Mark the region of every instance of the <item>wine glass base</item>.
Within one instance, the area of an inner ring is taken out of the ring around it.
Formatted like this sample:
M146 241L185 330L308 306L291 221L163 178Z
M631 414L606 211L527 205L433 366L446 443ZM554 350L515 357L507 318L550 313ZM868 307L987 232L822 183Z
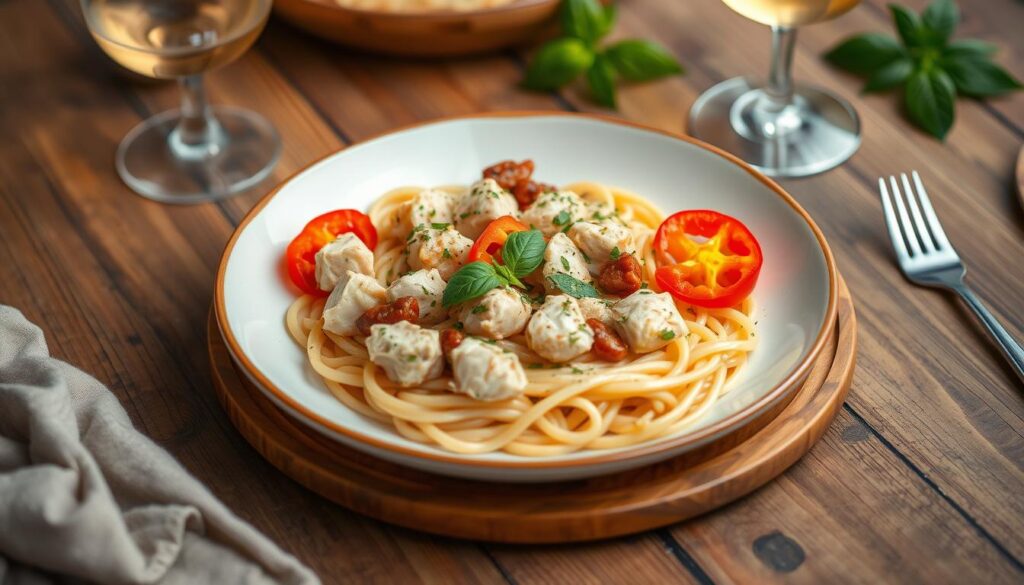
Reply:
M119 175L128 186L141 196L164 203L189 204L214 201L240 193L256 185L269 176L281 154L281 141L274 127L262 117L249 111L231 107L215 106L210 109L218 124L218 146L210 150L208 155L183 158L180 144L176 150L172 145L171 136L180 118L179 110L167 111L147 119L130 131L120 144L116 157L116 165Z
M732 153L768 176L782 178L793 178L811 176L834 168L848 159L860 146L860 125L858 115L847 102L824 90L800 85L795 86L794 108L799 119L796 125L768 136L761 128L749 128L750 119L751 92L762 87L742 78L734 78L715 85L700 96L690 110L688 132L694 137Z

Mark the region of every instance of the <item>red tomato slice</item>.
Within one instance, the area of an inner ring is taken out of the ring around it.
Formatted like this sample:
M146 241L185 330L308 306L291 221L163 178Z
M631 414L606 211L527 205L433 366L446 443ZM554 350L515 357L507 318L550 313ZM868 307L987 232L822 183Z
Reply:
M495 256L499 255L502 248L510 233L530 230L527 226L510 215L500 217L490 222L472 246L470 250L467 262L482 261L489 263L494 263Z
M690 304L708 308L721 308L734 306L750 295L755 285L763 262L761 250L758 241L744 224L735 218L710 210L690 210L676 213L665 220L657 230L653 244L657 265L655 278L661 289L668 292L675 298Z
M345 233L352 232L364 242L371 251L376 247L378 239L377 233L369 217L355 209L343 209L325 213L311 220L287 247L286 259L289 276L294 284L306 293L325 297L330 292L320 290L317 284L315 272L315 255L325 245Z

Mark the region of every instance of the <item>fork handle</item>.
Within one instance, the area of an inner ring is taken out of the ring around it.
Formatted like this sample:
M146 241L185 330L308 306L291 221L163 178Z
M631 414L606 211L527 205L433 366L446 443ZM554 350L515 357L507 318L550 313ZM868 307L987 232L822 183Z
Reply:
M1024 348L1014 340L1006 330L983 304L970 288L962 284L953 288L981 320L990 334L996 341L1008 361L1022 381L1024 383Z

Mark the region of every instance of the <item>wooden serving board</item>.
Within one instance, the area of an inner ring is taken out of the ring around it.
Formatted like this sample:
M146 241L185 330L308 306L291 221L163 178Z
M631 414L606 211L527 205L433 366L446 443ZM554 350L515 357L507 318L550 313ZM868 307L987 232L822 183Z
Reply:
M790 467L820 439L842 405L853 377L856 343L856 322L851 297L844 283L840 282L838 326L802 388L780 414L749 439L725 451L710 446L668 461L637 470L586 480L549 484L495 484L437 476L391 464L353 450L314 432L278 409L236 370L212 316L208 326L209 350L215 386L225 410L242 435L274 466L306 487L357 512L390 523L448 536L500 542L545 543L591 540L629 534L670 524L710 511L757 489Z

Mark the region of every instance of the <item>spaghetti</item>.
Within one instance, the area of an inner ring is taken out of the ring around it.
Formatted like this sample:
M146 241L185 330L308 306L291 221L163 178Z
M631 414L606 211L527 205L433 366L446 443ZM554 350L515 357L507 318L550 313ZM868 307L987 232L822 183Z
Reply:
M370 359L362 336L338 337L323 330L321 316L325 300L308 294L295 301L287 311L286 323L292 337L307 350L309 363L337 399L357 413L391 426L410 440L437 445L454 453L473 454L500 451L527 457L542 457L589 449L610 449L624 447L679 433L702 418L727 389L756 346L752 299L748 298L733 308L707 309L676 302L689 331L661 349L613 363L601 361L587 354L570 364L548 364L528 347L523 333L496 343L517 355L526 368L528 384L521 396L499 402L484 402L448 391L452 380L449 373L411 389L395 385ZM633 235L638 255L642 260L645 281L656 289L652 238L664 217L652 204L632 193L591 182L581 182L566 186L590 203L601 202L614 209ZM368 212L381 237L373 256L377 278L384 287L405 270L403 253L409 226L404 224L400 207L420 192L421 188L399 188L384 194ZM432 328L441 329L453 327L450 319ZM444 188L457 195L463 188Z

